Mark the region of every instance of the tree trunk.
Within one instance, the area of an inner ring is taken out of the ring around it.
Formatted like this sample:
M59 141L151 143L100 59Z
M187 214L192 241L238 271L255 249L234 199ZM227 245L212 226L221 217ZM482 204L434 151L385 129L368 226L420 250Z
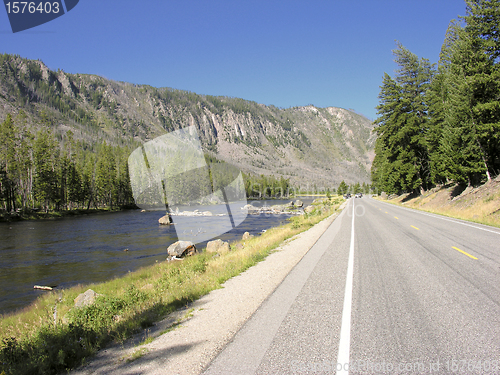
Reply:
M487 163L485 158L483 149L478 139L477 141L478 145L481 151L481 157L483 161L486 171L486 175L489 183L491 180L491 176L489 172Z

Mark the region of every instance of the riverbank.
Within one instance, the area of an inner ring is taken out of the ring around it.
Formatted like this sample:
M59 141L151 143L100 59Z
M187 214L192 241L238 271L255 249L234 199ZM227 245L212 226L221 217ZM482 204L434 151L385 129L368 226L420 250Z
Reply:
M436 187L417 196L406 194L395 196L384 196L376 198L395 204L455 218L493 226L500 227L500 175L497 178L478 187L466 187L458 185L449 185Z
M115 345L102 351L85 366L70 374L75 375L110 375L133 374L151 375L166 374L200 374L226 344L231 341L234 335L283 281L315 244L341 211L341 207L331 215L307 230L288 239L282 243L263 261L225 282L220 289L215 290L172 314L165 320L156 324L145 334L138 334L134 340L129 340L123 345Z
M338 197L316 203L311 213L291 218L290 223L270 230L249 240L232 242L230 252L216 256L204 253L176 262L162 262L108 282L72 288L50 293L19 313L0 317L0 370L8 374L54 374L77 366L99 350L112 342L119 343L138 332L143 332L147 337L147 329L167 315L217 288L227 280L239 274L265 258L287 239L308 229L334 212L344 200ZM73 308L73 299L89 288L100 295L92 306L77 309Z
M43 292L32 290L33 285L55 286L66 289L79 284L97 283L112 279L165 260L168 246L178 240L176 226L159 225L158 220L165 215L165 211L124 210L119 212L85 215L47 220L27 220L9 223L0 223L0 251L3 260L0 275L0 315L28 306ZM290 215L248 215L238 227L219 236L223 241L236 241L247 231L251 234L258 235L264 231L287 222ZM211 231L220 218L211 216L200 216L193 218L184 218L188 226L183 230L196 232L200 228ZM215 206L210 208L215 216L224 211L226 206ZM206 245L203 241L201 248Z
M49 212L31 210L28 212L18 212L14 213L0 212L0 222L12 222L28 220L42 220L53 219L86 215L118 212L128 210L138 209L140 208L134 205L127 206L122 206L113 208L85 209L78 209L54 211L47 211Z

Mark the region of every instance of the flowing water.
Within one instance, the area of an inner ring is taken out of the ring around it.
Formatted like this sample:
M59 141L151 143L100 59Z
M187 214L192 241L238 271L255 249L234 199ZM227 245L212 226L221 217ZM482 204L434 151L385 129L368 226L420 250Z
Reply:
M166 259L168 246L178 240L173 226L159 226L158 219L165 214L159 211L143 212L136 210L115 213L97 214L51 220L27 221L8 223L0 223L0 313L6 313L26 306L44 292L32 289L34 285L50 286L60 288L65 288L80 284L105 281ZM257 235L269 228L285 223L290 215L269 215L250 215L236 228L217 237L227 241L238 240L245 231ZM252 201L251 203L256 206L288 203L289 200ZM214 224L214 219L210 217L197 218L197 224L206 227ZM312 198L301 199L307 204L311 202ZM199 249L205 247L205 243L196 244Z

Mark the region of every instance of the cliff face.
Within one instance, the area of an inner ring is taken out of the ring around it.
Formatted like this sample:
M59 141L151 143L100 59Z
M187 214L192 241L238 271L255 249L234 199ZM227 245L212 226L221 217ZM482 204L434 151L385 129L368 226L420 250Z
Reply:
M42 122L49 123L61 137L70 129L76 138L92 146L92 142L106 140L111 143L136 145L154 138L169 131L190 125L196 125L203 146L207 152L216 153L219 158L236 165L244 171L256 174L272 174L289 178L293 183L305 186L336 186L343 180L349 183L369 181L369 172L373 156L375 136L372 132L373 126L369 120L355 112L335 107L321 108L311 106L282 109L236 98L218 97L165 88L160 89L149 86L112 81L93 75L69 74L62 71L51 71L42 62L27 60L17 56L0 55L0 120L4 119L7 113L17 114L22 110L26 115L28 123L35 128Z
M293 181L319 186L336 185L343 179L353 182L369 180L369 170L373 156L373 146L374 138L371 132L372 127L371 122L361 116L346 110L332 107L321 109L309 106L305 107L282 110L275 116L280 120L277 124L270 121L260 121L251 117L234 116L231 112L214 126L218 131L217 150L224 160L230 160L242 168L259 174L271 170L279 175L290 176ZM200 128L210 129L210 125L202 122Z

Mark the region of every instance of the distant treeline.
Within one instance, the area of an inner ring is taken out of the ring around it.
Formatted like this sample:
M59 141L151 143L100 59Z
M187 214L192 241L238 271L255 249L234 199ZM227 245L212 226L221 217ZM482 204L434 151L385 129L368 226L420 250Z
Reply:
M344 195L348 193L354 194L359 193L369 194L372 189L370 185L364 182L362 183L357 182L353 184L349 185L343 180L336 189L333 187L318 187L315 185L307 187L299 187L291 185L289 180L282 177L278 178L272 176L263 176L265 175L255 176L244 174L245 186L248 198L286 198L291 197L297 194L325 194L329 196L332 194Z
M372 167L372 181L377 190L389 193L418 192L439 184L454 183L477 185L489 180L500 172L500 0L466 0L467 14L458 21L452 21L447 31L437 67L426 59L420 59L399 43L397 49L393 51L398 68L395 78L385 74L379 97L377 128L376 155Z
M255 175L243 174L243 178L245 182L245 190L248 198L260 198L273 197L277 198L289 196L291 188L289 179L285 179L284 177L267 176L263 175L257 176Z
M94 146L94 150L87 149L85 145L74 140L72 132L68 131L62 140L58 140L51 131L49 126L43 126L36 133L32 133L26 124L23 111L14 119L10 114L0 125L0 194L0 209L9 212L16 210L26 211L35 209L52 210L113 207L133 204L128 171L127 160L130 150L123 147L113 147L104 143Z
M348 193L353 194L362 193L369 194L371 189L370 185L364 182L361 184L358 182L352 185L347 185L344 180L340 183L340 184L337 190L337 194L340 195L344 195Z
M63 135L55 136L49 121L36 127L30 127L27 123L27 118L22 110L14 119L10 113L0 125L0 204L0 210L5 212L56 211L78 209L94 209L141 205L143 201L160 203L161 199L148 197L146 191L135 203L132 191L129 170L129 158L133 147L110 146L106 142L92 145L74 139L73 133L69 130ZM200 173L182 174L182 180L177 181L174 176L168 181L164 181L163 187L177 203L193 202L223 188L229 198L238 196L236 183L240 170L235 167L220 160L212 154L205 153L205 158L208 168L208 177ZM242 173L245 193L247 198L288 198L298 193L327 194L336 193L341 194L362 192L369 193L370 185L357 183L349 186L343 180L337 189L312 186L307 188L301 188L291 185L290 180L281 176L248 174ZM185 157L179 163L189 163Z
M109 208L120 206L131 206L135 204L130 181L128 159L131 151L130 147L111 146L105 143L94 145L92 149L85 143L75 140L70 130L61 138L54 135L49 124L42 124L34 134L26 123L26 116L22 111L14 119L10 113L0 126L0 210L8 212L17 211L27 212L33 210L56 211L74 209ZM243 174L246 197L277 197L288 196L290 189L289 178L259 175ZM206 155L206 161L209 166L210 182L214 191L223 187L227 188L234 180L239 172L232 166L219 160L215 157ZM180 181L175 190L179 195L187 192L186 181ZM195 182L199 181L199 176L193 176Z

